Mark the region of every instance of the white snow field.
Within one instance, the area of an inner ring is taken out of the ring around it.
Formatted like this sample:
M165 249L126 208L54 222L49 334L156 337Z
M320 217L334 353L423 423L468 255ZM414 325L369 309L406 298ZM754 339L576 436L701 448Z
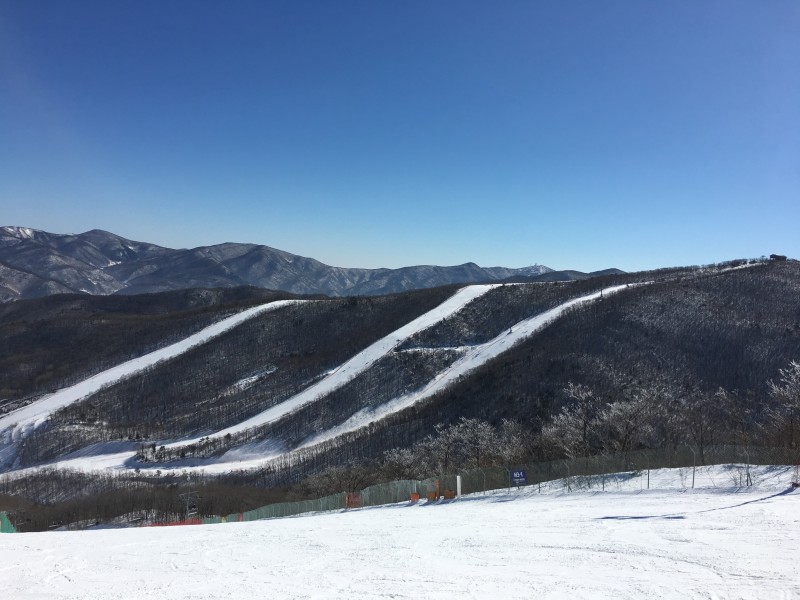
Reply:
M464 598L633 599L800 599L797 541L800 524L800 490L790 491L791 467L753 467L754 487L733 489L731 467L698 468L696 490L682 487L692 473L675 469L651 472L649 491L641 477L606 477L606 491L565 492L557 482L538 493L536 486L431 505L396 505L264 521L216 525L0 535L1 597L18 600L49 599L118 600L152 598L171 600L278 598L287 600L357 598L436 599Z

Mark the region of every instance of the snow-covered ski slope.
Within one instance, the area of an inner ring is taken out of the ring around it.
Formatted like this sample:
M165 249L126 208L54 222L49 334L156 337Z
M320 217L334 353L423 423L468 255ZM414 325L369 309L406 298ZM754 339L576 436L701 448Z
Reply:
M339 425L318 434L301 445L307 447L358 429L407 407L444 389L458 379L484 364L554 321L567 310L623 290L629 285L621 285L608 288L567 301L547 311L518 323L494 339L471 348L465 355L421 389L390 401L376 408L364 410L347 418ZM249 428L275 421L337 389L367 369L413 335L456 313L472 301L498 286L498 284L466 286L440 305L366 348L315 384L283 402L237 424L203 437L219 437L244 431ZM190 458L165 464L151 464L152 469L189 471L198 470L209 474L260 467L290 450L273 445L267 441L234 449L220 457L209 459ZM132 468L148 468L146 464L132 463L135 454L129 451L106 454L99 452L77 453L74 457L54 462L52 466L90 471L96 470ZM174 448L198 442L200 438L175 441L163 441L158 444Z
M443 390L454 382L537 332L556 319L570 308L596 300L602 296L608 296L630 286L619 285L567 301L556 307L518 323L508 330L488 342L471 347L466 354L421 389L409 394L399 397L376 408L361 411L339 426L323 432L304 443L304 448L358 429L408 407Z
M698 468L696 489L684 489L692 474L675 469L651 472L649 491L643 478L629 474L606 478L606 491L565 492L559 481L539 492L536 487L463 498L450 503L410 506L405 504L266 521L200 526L0 535L0 565L4 566L3 596L19 600L80 598L84 600L159 598L163 600L265 598L296 600L354 598L438 599L463 598L613 600L786 600L800 598L796 545L800 492L789 489L790 467L753 467L754 488L733 488L730 467Z
M54 412L96 392L103 387L117 382L157 363L177 356L198 345L205 343L244 322L266 312L303 301L299 300L281 300L260 305L243 311L219 321L176 343L123 363L95 375L74 385L45 396L37 401L9 413L0 418L0 432L13 427L12 438L15 440L43 422Z
M428 385L413 393L397 398L374 409L366 409L349 418L341 425L322 432L306 442L301 447L307 447L358 429L407 407L444 389L458 379L509 349L514 345L529 337L556 319L568 309L620 291L630 285L619 285L570 300L552 309L516 324L508 331L485 343L474 346L466 354L447 369L436 376ZM366 348L321 381L289 399L249 419L206 437L219 437L244 431L249 428L275 421L337 389L364 371L413 335L452 315L472 301L499 285L469 285L439 306ZM270 454L255 458L255 467L283 451L275 450ZM248 451L233 451L221 464L232 458L238 459L248 456ZM198 441L199 439L176 442L167 447L177 447ZM270 444L259 444L259 454ZM206 469L216 470L209 464ZM240 463L236 468L244 468ZM254 460L250 457L247 464Z
M273 422L307 404L337 389L366 370L410 337L459 311L470 302L483 295L500 284L472 285L461 289L441 304L374 343L354 356L318 382L279 404L239 423L204 437L220 437L241 432L253 427ZM197 442L200 438L172 443L167 447L175 447Z
M178 355L199 344L203 343L245 321L267 311L300 301L290 300L274 302L250 309L219 322L188 338L170 346L112 368L75 385L49 395L0 419L0 434L4 448L0 445L0 458L13 450L12 444L44 421L50 414L99 390L158 362ZM443 303L369 346L312 386L281 403L246 420L205 437L222 436L273 421L310 402L340 387L365 370L411 336L456 313L473 300L500 284L468 286L459 290ZM91 470L124 468L134 455L131 451L108 454L93 452L83 453L81 457L57 462L56 466ZM197 442L200 438L161 443L171 448ZM196 461L206 466L209 461ZM229 465L218 470L230 470Z

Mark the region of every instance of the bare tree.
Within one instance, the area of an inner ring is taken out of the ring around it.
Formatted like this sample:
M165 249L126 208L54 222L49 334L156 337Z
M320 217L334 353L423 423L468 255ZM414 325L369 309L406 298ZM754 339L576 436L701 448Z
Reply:
M384 476L387 480L406 479L422 479L426 477L425 465L418 448L395 448L384 452L383 457L383 466Z
M499 453L499 437L496 430L487 422L477 419L469 419L462 417L457 424L450 428L456 438L462 454L461 466L468 467L479 467L488 465Z
M680 418L686 434L687 441L699 452L701 463L705 462L705 449L709 446L714 444L716 435L725 423L724 417L726 404L718 393L713 396L700 390L695 390L680 402Z

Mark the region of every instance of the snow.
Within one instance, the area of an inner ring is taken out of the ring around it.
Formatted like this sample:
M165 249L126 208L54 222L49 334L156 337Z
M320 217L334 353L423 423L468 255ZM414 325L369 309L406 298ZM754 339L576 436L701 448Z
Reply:
M18 440L45 421L52 413L96 392L105 386L111 385L157 363L177 356L220 335L236 326L265 312L278 309L289 304L302 302L297 300L283 300L260 305L240 312L211 325L179 342L116 366L69 387L45 396L30 404L5 415L0 420L0 432L12 428L11 437L4 442ZM8 431L4 437L8 439Z
M630 285L619 285L567 301L556 307L519 323L487 343L474 346L465 355L419 390L386 403L377 408L361 411L340 425L322 432L300 446L307 447L355 430L405 408L442 390L452 383L535 333L556 319L567 310L626 289ZM413 335L452 315L473 300L500 284L468 286L437 307L375 343L356 355L322 380L289 399L248 419L207 437L219 437L240 432L252 427L272 422L330 393L363 372ZM253 457L246 449L224 456L218 463L226 466L231 459L237 460L235 468L255 467L283 452L281 448L275 448L269 453L262 453L263 445L256 445L260 456ZM199 439L177 442L166 445L172 448L195 442ZM210 472L215 470L208 461L201 461L202 468Z
M677 469L651 472L651 490L640 490L642 478L620 474L618 490L564 493L562 481L538 493L536 486L430 505L397 505L265 521L200 526L0 535L0 564L4 565L3 596L19 600L80 598L84 600L162 598L166 600L238 598L324 599L349 598L443 599L447 598L652 599L787 599L800 597L796 547L800 491L787 489L792 469L785 467L757 467L754 472L756 487L739 489L725 486L726 466L698 470L697 485L704 489L685 490Z
M413 335L429 327L450 316L475 299L486 293L498 285L473 285L461 289L441 304L374 343L354 356L318 382L279 404L234 425L204 437L223 437L228 434L234 434L253 427L273 422L307 404L313 402L341 387L366 370ZM177 447L197 442L200 438L167 444L167 447Z
M342 424L319 434L306 441L301 447L308 447L358 429L408 407L441 391L459 379L537 332L555 320L569 309L613 294L630 286L620 285L612 287L568 301L554 308L522 321L488 342L474 346L447 369L440 373L430 382L419 390L392 400L376 408L362 410Z
M32 239L34 235L34 230L30 228L25 227L11 226L7 226L2 228L6 232L11 235L13 235L21 239Z
M367 369L411 336L453 314L475 299L498 285L474 285L463 288L438 306L374 343L329 373L322 379L289 399L250 418L220 431L201 437L205 438L219 437L240 432L252 427L272 422L342 386ZM269 448L268 452L243 461L241 452L234 452L219 459L189 459L165 465L152 466L163 471L184 471L199 470L209 473L221 473L233 469L254 468L281 453L280 449L268 443L260 446L262 449ZM89 454L56 462L50 466L83 470L118 469L130 467L134 452L120 452L113 454ZM199 437L166 443L158 443L170 449L198 442L203 438ZM19 470L18 474L27 473L32 469ZM146 468L146 465L135 464L135 467ZM0 420L0 431L4 421ZM299 301L280 301L284 303Z
M300 447L309 447L347 432L353 431L405 408L444 389L460 378L534 334L558 318L567 310L618 292L635 284L612 287L567 301L554 308L522 321L489 342L471 347L465 354L421 389L390 401L376 408L361 411L337 426L322 432L303 443ZM297 409L318 399L340 387L367 369L413 335L456 313L469 303L500 284L466 286L438 306L363 350L315 384L283 402L239 423L205 437L219 437L240 432L249 428L275 421ZM200 471L209 474L262 467L288 450L269 440L234 449L217 458L199 459L191 458L166 464L151 464L150 468L165 471ZM64 459L50 465L59 468L70 468L88 471L101 469L148 468L148 465L132 464L134 452L120 452L113 454L90 453ZM202 437L158 444L172 449L198 442ZM31 469L24 469L17 474L27 473Z
M452 315L499 284L466 286L436 307L374 343L328 374L320 381L285 401L235 425L204 437L220 437L273 421L337 389L367 369L413 335ZM0 444L0 457L13 451L12 440L17 440L46 419L51 413L100 389L168 357L175 356L212 337L203 335L219 325L220 330L212 335L218 335L245 320L263 312L298 301L278 301L248 310L229 318L169 347L115 367L71 387L57 392L0 419L0 431L14 425L13 436L6 434L5 449ZM73 468L85 470L126 468L135 454L131 451L105 455L91 453L84 456L59 461L50 466ZM159 469L167 470L195 468L210 472L223 472L235 468L255 467L278 454L277 450L241 465L237 452L227 459L238 461L233 465L224 462L215 466L216 460L189 460ZM162 444L172 448L198 442L201 437ZM17 473L28 473L31 469L24 469Z
M233 391L242 391L247 389L263 378L273 373L278 369L274 366L271 366L253 375L241 379L233 384L230 388Z

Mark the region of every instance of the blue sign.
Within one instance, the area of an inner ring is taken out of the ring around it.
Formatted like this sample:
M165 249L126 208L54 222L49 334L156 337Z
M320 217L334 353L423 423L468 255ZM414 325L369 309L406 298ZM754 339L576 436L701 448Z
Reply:
M515 486L521 486L528 485L526 472L523 470L513 470L509 472L512 483Z

